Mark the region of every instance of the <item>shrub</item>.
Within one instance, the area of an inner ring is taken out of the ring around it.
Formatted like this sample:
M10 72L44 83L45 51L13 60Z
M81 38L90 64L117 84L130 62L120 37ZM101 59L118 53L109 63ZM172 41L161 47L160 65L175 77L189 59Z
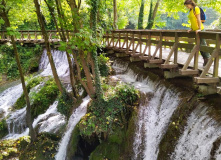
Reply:
M101 76L106 77L108 76L109 72L109 68L108 64L109 58L107 57L104 56L106 55L102 54L98 57L98 63Z

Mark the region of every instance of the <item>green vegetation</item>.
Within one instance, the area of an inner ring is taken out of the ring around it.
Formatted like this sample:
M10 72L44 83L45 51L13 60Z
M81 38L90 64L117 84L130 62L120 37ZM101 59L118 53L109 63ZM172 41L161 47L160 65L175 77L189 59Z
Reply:
M73 107L74 103L74 101L71 94L66 92L63 92L65 93L59 95L59 100L57 108L60 113L64 115L68 118L70 116L72 107Z
M44 80L42 77L38 76L38 77L33 78L28 81L27 84L27 89L28 93L30 92L31 88L33 88L39 84ZM26 103L26 102L24 94L24 92L19 99L18 99L14 105L14 109L20 109L24 107L25 107Z
M56 85L55 81L53 79L49 79L45 84L45 86L41 88L41 90L37 93L33 93L32 97L33 101L32 105L31 106L31 112L32 118L36 118L39 115L45 112L48 108L55 100L57 97L59 93L58 87Z
M108 91L106 92L105 97L102 102L98 103L94 100L90 106L89 105L89 110L87 114L81 119L79 126L81 135L83 136L87 136L89 137L95 134L100 137L103 133L107 136L112 134L114 129L113 128L117 126L124 128L127 122L126 119L131 109L131 105L133 105L138 99L138 92L132 87L125 85L119 85L115 87L110 86Z
M54 160L55 155L57 151L56 149L58 146L60 138L56 135L47 133L42 133L37 136L37 140L33 143L27 146L24 150L20 152L19 160Z
M0 139L1 139L8 134L8 129L7 124L5 119L2 119L0 122Z
M22 137L17 140L6 140L0 141L0 160L4 160L13 158L18 157L19 157L20 153L25 149L30 142L30 138L26 136L24 137Z
M7 79L15 79L19 77L19 73L15 59L13 47L9 44L8 43L4 45L1 45L0 48L0 67L1 73L7 75ZM18 45L17 46L18 50L20 54L20 58L22 67L25 74L32 73L38 70L39 61L41 49L41 47L37 45L38 46L33 47L29 47Z
M100 54L102 55L98 56L98 64L101 76L106 77L109 75L109 72L110 68L109 70L110 67L108 63L109 62L109 58L104 55L106 54Z

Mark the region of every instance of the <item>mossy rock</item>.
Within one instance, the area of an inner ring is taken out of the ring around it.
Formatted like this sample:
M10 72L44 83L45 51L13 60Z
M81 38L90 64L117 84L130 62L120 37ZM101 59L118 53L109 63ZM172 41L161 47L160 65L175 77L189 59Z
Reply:
M21 151L23 151L27 146L30 142L30 137L26 136L24 137L22 137L16 140L6 140L0 141L0 160L1 160L5 159L3 160L10 159L16 157L18 157Z
M7 124L5 119L2 119L0 122L0 139L1 139L7 135L8 133L8 129Z
M113 160L119 160L120 156L120 146L116 143L104 142L102 143L92 152L90 156L90 160L104 160L108 159Z
M29 93L31 89L40 84L44 79L41 77L36 77L34 78L33 78L29 81L28 82L26 87L28 92ZM25 97L24 94L24 92L18 99L14 105L14 109L21 109L21 108L25 107L26 103Z
M31 110L32 118L34 118L38 117L38 115L45 113L45 112L48 108L55 100L57 97L59 93L59 90L54 80L53 79L49 79L46 83L44 87L37 93L34 95L33 96L33 104L31 106Z
M114 129L113 133L110 134L108 138L108 141L112 143L116 143L120 145L121 143L122 145L122 143L125 138L125 130L119 127L118 127Z
M19 157L19 160L26 160L30 159L41 160L54 160L54 158L57 152L57 150L56 150L58 146L60 139L61 138L56 135L47 133L42 133L37 137L36 141L31 144L28 145L26 149L22 151Z
M78 123L72 133L72 135L70 141L68 145L67 155L67 159L72 159L70 158L74 156L76 152L78 147L78 143L80 138L80 133Z

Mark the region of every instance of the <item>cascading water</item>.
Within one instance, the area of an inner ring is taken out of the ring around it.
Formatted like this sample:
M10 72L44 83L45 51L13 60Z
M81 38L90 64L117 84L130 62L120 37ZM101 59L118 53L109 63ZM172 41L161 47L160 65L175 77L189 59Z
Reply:
M196 108L192 113L188 119L187 126L186 126L182 136L180 138L177 143L177 145L173 154L170 158L176 160L180 159L203 160L207 160L211 159L211 157L210 152L216 139L220 137L221 133L221 126L215 120L208 116L207 107L204 107L202 104ZM217 160L221 160L220 155L219 150L218 150L215 157Z
M179 99L176 93L173 92L169 89L157 84L155 84L147 79L149 78L144 79L136 74L130 69L128 69L125 63L123 65L116 62L112 65L118 75L115 76L127 83L129 83L133 85L143 93L147 96L142 97L144 102L140 104L138 116L137 127L134 139L133 147L134 155L133 159L156 160L159 150L159 144L165 132L170 121L172 115L179 103ZM120 70L117 69L120 68Z
M69 119L66 132L65 132L63 137L59 145L58 153L56 154L55 159L58 160L65 160L66 158L67 147L71 137L72 132L74 129L76 125L85 114L86 114L87 110L87 106L90 100L89 96L85 97L87 98L84 98L82 103L73 113Z

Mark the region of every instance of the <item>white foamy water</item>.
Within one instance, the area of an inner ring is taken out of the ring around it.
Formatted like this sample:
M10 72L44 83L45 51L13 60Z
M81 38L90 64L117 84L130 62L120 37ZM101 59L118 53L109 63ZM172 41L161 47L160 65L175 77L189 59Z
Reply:
M55 159L58 160L65 160L66 158L67 147L71 137L72 133L72 132L77 124L84 115L86 114L87 110L87 106L90 100L89 96L85 97L87 98L84 98L82 103L73 113L69 119L66 132L65 132L63 137L59 145L58 153L56 154Z
M0 119L6 117L11 111L12 107L20 96L21 96L23 92L22 87L22 85L20 84L15 86L14 86L7 89L0 94L0 116L2 113L2 117L1 115Z
M70 75L69 67L67 57L65 52L60 51L56 50L52 50L52 54L55 66L57 70L58 76L63 78L70 77L69 75ZM47 76L51 75L52 77L52 72L48 57L47 56L47 52L48 51L44 50L42 55L41 60L39 67L40 70L42 70L44 71L40 74L43 76Z
M185 128L184 132L180 138L175 149L175 151L171 157L171 159L178 160L182 159L201 160L209 160L211 157L210 152L212 148L213 144L216 140L221 134L221 126L211 118L208 115L207 111L207 107L198 106L192 113L188 119L187 125ZM221 158L219 152L219 148L216 154L216 159L219 160Z

